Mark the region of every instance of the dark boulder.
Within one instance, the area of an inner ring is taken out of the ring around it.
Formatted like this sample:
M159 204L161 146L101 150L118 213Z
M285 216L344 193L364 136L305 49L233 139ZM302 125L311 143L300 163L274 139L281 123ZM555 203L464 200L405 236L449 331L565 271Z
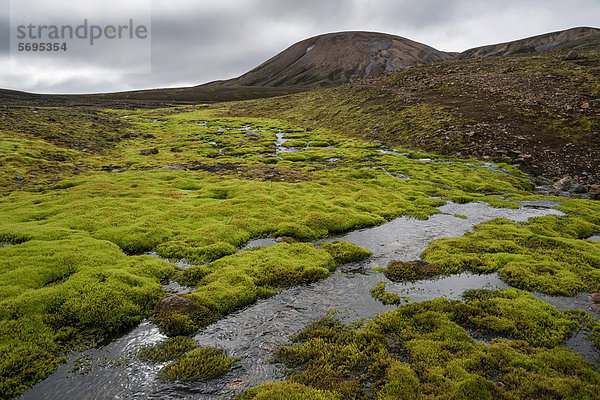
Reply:
M158 149L157 148L153 148L151 149L144 149L140 150L139 154L142 155L154 155L159 153Z

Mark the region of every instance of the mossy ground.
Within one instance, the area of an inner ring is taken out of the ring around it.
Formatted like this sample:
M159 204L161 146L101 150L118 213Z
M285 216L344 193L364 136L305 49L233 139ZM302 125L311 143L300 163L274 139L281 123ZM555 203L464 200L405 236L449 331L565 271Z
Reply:
M564 217L554 216L539 217L523 223L517 223L502 219L498 219L476 226L475 231L459 238L445 239L434 242L422 254L423 259L438 266L445 273L455 273L465 270L481 273L498 271L503 280L515 287L551 294L573 296L580 292L600 292L600 246L596 243L584 240L600 231L600 206L599 202L570 200L564 202L562 209L570 215Z
M238 359L228 357L222 349L200 347L193 350L163 367L158 374L158 379L173 381L190 382L208 380L219 376L225 373Z
M363 324L344 325L330 315L309 325L292 339L292 344L279 349L275 358L291 369L290 383L277 385L277 390L293 393L319 390L310 394L315 398L366 398L389 399L405 398L416 399L499 399L536 398L557 399L594 398L600 388L600 374L579 355L558 345L577 327L575 321L527 293L513 289L501 291L472 291L466 294L466 303L441 299L405 305L381 315ZM496 339L489 344L476 342L464 328L480 330L503 337L510 336L522 340ZM249 391L245 398L259 398L276 389L271 384Z
M211 348L207 347L199 347L193 339L185 336L175 336L158 343L151 345L146 345L139 349L138 356L142 361L153 363L161 363L168 362L159 372L157 377L162 380L188 382L201 381L211 379L224 374L239 358L229 358L222 349Z
M515 169L505 166L509 173L490 169L478 164L429 155L433 163L379 152L381 145L349 138L327 129L308 130L281 120L227 117L195 107L125 112L48 109L14 108L4 118L25 118L23 123L10 122L0 131L2 185L0 207L0 242L9 244L0 248L0 394L11 398L50 373L62 359L59 355L84 341L117 333L149 316L162 293L161 282L178 277L197 289L187 297L210 312L210 318L202 322L183 317L173 323L189 334L211 320L288 286L313 282L326 276L338 263L356 261L368 255L368 251L346 244L284 243L234 254L237 249L254 237L286 236L309 241L345 231L376 225L399 216L427 219L447 200L463 203L477 200L504 207L518 207L518 201L529 197L534 185ZM565 202L570 214L566 219L550 218L512 227L506 233L513 242L523 229L547 239L524 244L537 243L540 256L561 252L566 240L571 247L565 259L550 266L568 278L549 284L543 278L531 278L528 288L554 293L572 293L597 286L596 246L583 241L583 233L597 232L596 208L592 202ZM286 137L307 144L296 153L278 153L276 143L278 130L291 134ZM164 260L142 254L151 250L166 258L185 259L198 266L183 272ZM172 370L179 380L190 365L197 365L204 356L200 353ZM575 232L561 228L563 221L576 221L579 227ZM157 148L157 154L142 155L139 150ZM504 251L518 258L519 246ZM305 390L296 386L280 390ZM219 366L228 362L217 357Z

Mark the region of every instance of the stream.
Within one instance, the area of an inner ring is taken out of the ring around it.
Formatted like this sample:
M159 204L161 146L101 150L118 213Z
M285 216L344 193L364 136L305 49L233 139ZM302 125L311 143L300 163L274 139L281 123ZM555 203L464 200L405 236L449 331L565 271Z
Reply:
M457 204L449 203L439 208L440 213L423 220L401 217L379 226L354 231L338 237L328 238L322 241L344 240L372 250L373 256L359 263L345 264L326 279L312 284L286 289L279 294L233 313L203 329L195 337L200 345L225 348L229 356L242 357L225 375L207 382L183 383L162 382L154 378L164 364L149 364L139 361L134 354L141 345L159 342L165 338L153 324L145 322L128 332L89 350L72 353L56 372L20 397L24 399L218 399L232 396L261 383L285 378L281 366L267 362L273 351L280 345L287 343L289 337L308 323L321 317L329 311L336 310L345 322L369 317L397 307L383 305L370 296L369 290L386 277L380 272L371 270L375 267L384 266L391 260L416 260L431 240L461 236L475 225L500 216L515 221L524 221L532 217L562 213L552 208L556 203L545 201L523 202L520 209L497 209L482 203ZM469 273L406 284L388 282L386 289L410 297L410 302L417 302L439 297L458 299L466 289L500 289L508 287L496 274L480 275ZM575 298L552 297L533 293L539 298L561 309L575 307L591 312L583 294ZM591 359L597 355L584 335L576 335L565 345ZM250 241L241 251L249 248L276 244L272 237ZM83 367L75 362L84 359ZM468 217L458 219L455 214Z

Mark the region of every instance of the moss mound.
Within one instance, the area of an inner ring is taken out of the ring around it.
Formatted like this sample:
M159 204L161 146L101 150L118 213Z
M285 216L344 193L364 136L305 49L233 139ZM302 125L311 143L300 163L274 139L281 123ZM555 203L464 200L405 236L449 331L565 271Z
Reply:
M256 388L254 388L237 397L236 400L341 400L340 396L328 391L321 390L300 384L291 382L278 382L274 383L266 383Z
M385 276L392 281L413 281L430 278L439 275L443 273L443 269L437 266L421 260L404 262L402 261L390 261L384 271Z
M219 376L225 373L238 359L236 358L229 358L222 349L206 348L198 348L193 350L177 360L167 365L159 372L158 377L163 380L188 382L208 380Z
M357 262L365 259L374 254L370 251L352 243L340 241L335 241L331 243L324 243L320 244L333 258L336 262L340 264L352 262Z
M181 357L186 353L196 347L194 339L184 336L177 336L166 339L165 341L156 344L143 346L138 352L138 356L141 360L154 363L170 361Z

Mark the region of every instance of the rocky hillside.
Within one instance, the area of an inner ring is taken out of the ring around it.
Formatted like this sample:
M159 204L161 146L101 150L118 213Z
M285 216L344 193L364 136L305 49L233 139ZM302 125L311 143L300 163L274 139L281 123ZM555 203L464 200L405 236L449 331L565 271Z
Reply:
M465 60L456 60L369 77L340 87L271 99L237 103L231 112L246 115L275 115L314 127L325 127L367 140L384 142L389 145L403 146L450 155L510 163L530 173L555 180L568 176L574 181L588 186L600 183L600 46L590 46L574 51L568 49Z
M484 46L470 49L459 54L458 58L463 59L523 53L541 52L555 49L575 47L592 43L600 44L600 29L584 27L579 27L566 30L536 36L519 40L497 44Z

